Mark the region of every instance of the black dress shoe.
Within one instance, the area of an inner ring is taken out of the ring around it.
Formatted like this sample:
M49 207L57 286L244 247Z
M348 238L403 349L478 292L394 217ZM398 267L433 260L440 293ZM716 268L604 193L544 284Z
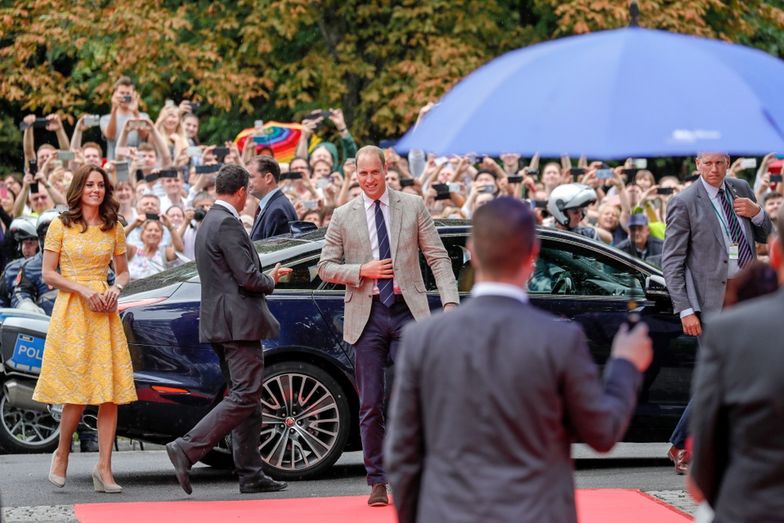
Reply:
M189 495L192 493L192 488L190 482L188 473L191 467L191 464L181 447L175 442L171 442L166 445L167 454L174 467L177 480L184 491Z
M259 476L260 477L244 483L240 483L239 487L240 493L250 493L271 492L283 490L288 486L286 482L281 481L277 481L266 475Z

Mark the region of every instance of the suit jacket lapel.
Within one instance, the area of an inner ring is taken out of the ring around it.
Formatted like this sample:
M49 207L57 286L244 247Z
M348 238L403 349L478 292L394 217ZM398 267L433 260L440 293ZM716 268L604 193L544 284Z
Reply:
M360 236L364 241L360 243L366 246L366 251L364 254L364 259L369 261L373 258L367 221L367 215L362 195L360 195L352 202L349 204L352 206L351 219L353 223L349 223L350 230L356 230Z
M393 259L395 258L402 225L402 203L400 197L397 192L391 189L388 189L390 208L390 222L389 226L390 234L390 248Z
M714 219L711 220L713 231L721 245L725 245L725 241L724 234L721 229L722 225L719 223L719 219L716 214L716 210L710 200L710 196L708 195L707 191L703 185L702 181L698 179L693 182L697 185L696 190L697 204L703 206L705 212Z

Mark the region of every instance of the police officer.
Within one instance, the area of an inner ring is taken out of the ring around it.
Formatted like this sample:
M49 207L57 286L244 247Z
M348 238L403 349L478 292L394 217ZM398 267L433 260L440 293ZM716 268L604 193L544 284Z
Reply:
M594 239L598 239L598 234L595 228L581 225L585 215L584 208L597 200L597 196L594 190L587 185L576 183L558 185L550 194L547 205L547 210L554 219L556 229L570 231Z
M52 290L43 280L42 271L43 252L46 233L50 224L60 213L55 210L49 210L40 215L37 221L36 231L40 248L37 254L23 261L11 292L11 307L37 312L41 312L51 316L53 300L42 299L45 294Z
M0 307L9 307L11 303L11 294L17 279L20 270L25 260L34 256L39 249L38 239L35 224L29 218L16 218L8 229L16 244L21 257L12 261L7 264L3 273L0 277Z

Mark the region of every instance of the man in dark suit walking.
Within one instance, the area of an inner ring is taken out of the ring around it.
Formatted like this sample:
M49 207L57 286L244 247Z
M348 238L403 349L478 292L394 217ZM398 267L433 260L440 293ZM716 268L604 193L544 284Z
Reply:
M271 156L261 155L252 159L248 166L249 178L249 193L260 200L258 211L249 237L254 241L282 234L288 234L290 230L289 222L298 220L295 209L289 200L278 187L281 174L279 165Z
M698 489L690 489L699 502L704 498L715 509L715 522L763 522L784 521L784 390L784 360L781 341L777 341L784 312L784 288L774 293L736 306L708 321L702 341L693 384L693 411L690 426L693 438L693 459L690 475ZM770 247L771 261L778 271L780 285L784 283L784 252L779 238ZM778 213L779 231L784 223L784 207Z
M292 271L276 265L269 275L263 274L259 257L240 221L238 211L244 207L248 192L248 172L243 168L234 164L222 167L216 179L217 200L205 217L196 237L196 261L201 283L201 295L199 333L201 342L210 342L218 356L225 379L230 388L228 395L185 435L166 445L168 455L174 466L178 481L187 494L192 491L188 474L189 468L211 450L228 432L232 433L232 451L241 493L276 491L287 487L286 483L276 481L264 474L259 449L262 416L260 400L263 380L263 355L260 340L277 336L280 326L268 309L264 295L272 293L279 278Z
M652 361L652 346L644 323L629 332L624 325L616 336L601 382L580 328L530 306L525 290L538 254L534 215L526 203L504 196L482 206L473 216L473 234L469 247L476 280L471 299L453 313L437 316L406 327L399 352L390 413L390 427L384 453L400 522L471 522L482 521L547 522L575 522L576 516L570 443L577 437L598 451L607 451L624 435L635 406L642 373Z

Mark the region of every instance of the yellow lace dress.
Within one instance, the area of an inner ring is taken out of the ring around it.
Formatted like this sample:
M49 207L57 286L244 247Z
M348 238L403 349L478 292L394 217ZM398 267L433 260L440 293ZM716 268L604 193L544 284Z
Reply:
M120 404L129 403L137 399L133 378L133 370L127 342L118 313L92 312L83 296L60 289L56 298L46 339L41 372L32 399L42 403L59 404L63 403L93 405L109 402ZM99 226L90 226L84 234L79 223L66 228L58 218L52 221L46 235L44 250L60 253L59 265L61 274L70 280L79 282L98 292L103 292L108 286L107 281L108 267L112 257L126 252L125 233L120 223L112 230L103 232Z

